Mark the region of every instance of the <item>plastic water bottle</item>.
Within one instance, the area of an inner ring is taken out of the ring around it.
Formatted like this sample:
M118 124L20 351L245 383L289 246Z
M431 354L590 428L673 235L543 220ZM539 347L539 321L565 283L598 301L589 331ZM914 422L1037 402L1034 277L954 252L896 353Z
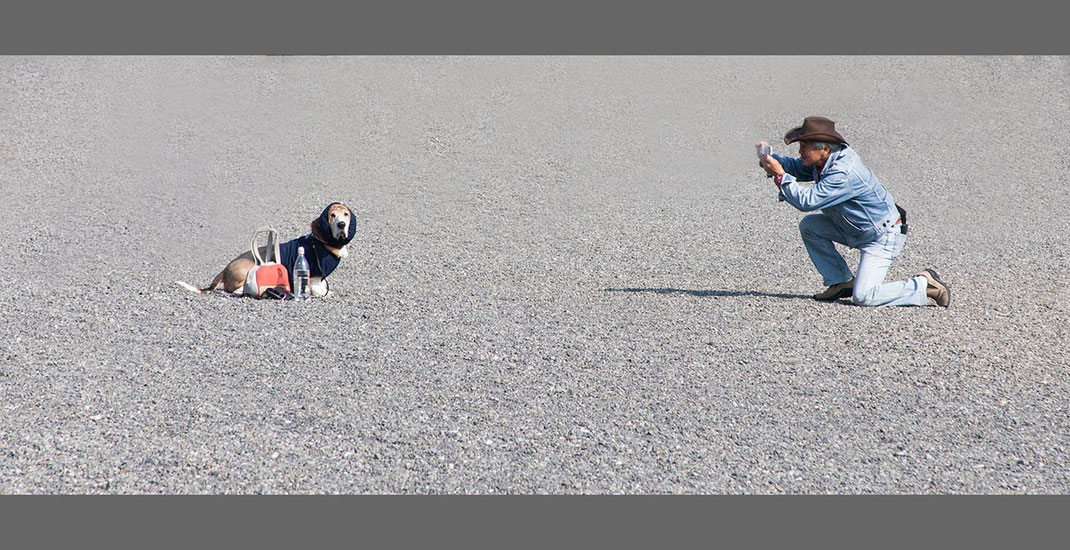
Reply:
M309 265L304 255L304 247L298 247L298 253L297 258L293 267L293 281L294 285L293 292L294 299L300 301L307 300L309 296L309 278L310 276Z

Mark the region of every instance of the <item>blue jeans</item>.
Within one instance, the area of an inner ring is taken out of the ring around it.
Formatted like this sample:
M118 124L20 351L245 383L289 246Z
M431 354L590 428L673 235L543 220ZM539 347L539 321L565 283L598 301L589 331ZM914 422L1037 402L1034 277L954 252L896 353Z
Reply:
M907 236L901 232L898 223L874 241L859 247L860 258L853 289L852 301L861 306L912 305L920 306L928 303L926 292L927 281L922 275L903 281L885 283L884 279L893 260L902 252ZM820 213L805 216L799 223L801 235L811 260L823 278L824 284L829 287L852 279L852 272L843 258L836 249L834 243L845 244L846 239L827 214Z

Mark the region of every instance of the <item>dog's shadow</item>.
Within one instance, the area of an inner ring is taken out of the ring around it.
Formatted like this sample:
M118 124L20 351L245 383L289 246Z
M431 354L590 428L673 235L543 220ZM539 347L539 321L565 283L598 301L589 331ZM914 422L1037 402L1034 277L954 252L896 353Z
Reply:
M660 288L604 288L605 292L651 293L660 294L680 294L701 297L743 297L747 296L768 297L786 299L802 299L811 300L812 296L797 294L771 293L756 291L703 290L671 288L672 287L664 287Z

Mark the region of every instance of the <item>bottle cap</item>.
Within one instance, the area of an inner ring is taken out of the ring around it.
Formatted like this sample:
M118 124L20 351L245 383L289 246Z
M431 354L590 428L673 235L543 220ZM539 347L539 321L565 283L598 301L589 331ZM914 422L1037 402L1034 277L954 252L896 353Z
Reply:
M300 254L304 254L304 248L303 246L299 246L298 249L298 253Z

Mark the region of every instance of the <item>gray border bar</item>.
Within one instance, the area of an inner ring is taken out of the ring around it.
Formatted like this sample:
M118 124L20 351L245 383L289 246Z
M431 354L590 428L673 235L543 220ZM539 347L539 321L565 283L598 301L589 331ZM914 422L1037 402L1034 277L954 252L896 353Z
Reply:
M737 2L707 2L611 0L512 2L489 0L396 0L388 2L249 0L161 2L153 3L134 0L41 0L8 5L0 22L0 53L17 54L615 54L1068 54L1070 50L1064 27L1066 9L1031 0L980 7L954 2L908 0L872 3L831 0L812 2L773 0Z
M632 547L724 546L753 548L810 546L856 548L1002 548L1035 546L1061 539L1062 524L1070 511L1070 498L1050 496L855 496L571 496L287 496L184 496L58 496L0 497L5 541L18 548L103 543L110 547L216 547L231 543L243 548L312 548L341 543L344 547L401 547L458 545L489 548Z

